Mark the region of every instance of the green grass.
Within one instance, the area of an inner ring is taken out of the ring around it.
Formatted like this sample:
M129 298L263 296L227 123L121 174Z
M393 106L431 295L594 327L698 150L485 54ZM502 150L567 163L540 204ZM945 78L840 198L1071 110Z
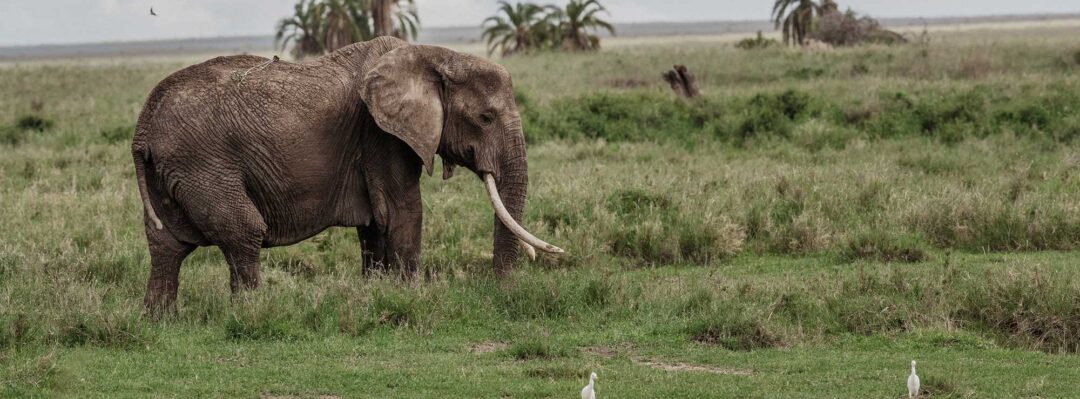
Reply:
M112 396L573 397L596 370L601 397L901 397L912 358L933 397L1069 397L1080 389L1080 277L1075 267L1080 239L1080 150L1076 148L1077 71L1064 29L993 36L940 36L928 47L867 47L812 54L778 49L743 51L726 46L630 47L591 55L545 54L504 60L514 75L530 141L530 197L524 225L571 254L522 263L509 279L497 280L490 269L491 211L476 180L424 178L424 278L411 282L361 276L356 232L334 228L298 245L263 251L263 287L230 300L224 259L215 248L197 250L182 267L178 314L156 323L139 316L149 264L127 141L140 105L155 82L182 64L163 62L13 65L0 66L0 87L10 88L0 106L0 396ZM699 76L707 97L694 103L674 100L658 74L681 59Z

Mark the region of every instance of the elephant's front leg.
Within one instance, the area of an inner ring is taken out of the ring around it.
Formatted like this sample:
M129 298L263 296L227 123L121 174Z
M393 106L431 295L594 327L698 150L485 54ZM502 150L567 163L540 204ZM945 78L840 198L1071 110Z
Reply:
M388 264L400 267L403 275L410 278L417 276L420 260L422 232L422 213L419 208L414 211L410 210L397 213L390 221L390 225L386 236L387 250L387 260Z
M386 246L385 234L377 224L373 223L371 225L358 227L357 229L361 247L361 258L364 276L379 272L383 272L387 271Z
M389 136L385 136L370 143L361 166L367 185L374 217L370 225L359 228L365 272L399 267L404 276L413 277L419 269L422 225L422 205L420 187L421 164L417 163L414 154L404 143Z
M365 275L388 272L393 267L400 267L405 275L412 276L416 274L419 268L420 246L422 227L422 212L418 211L414 212L390 212L384 220L386 224L375 224L359 227L358 232L361 244L363 271Z

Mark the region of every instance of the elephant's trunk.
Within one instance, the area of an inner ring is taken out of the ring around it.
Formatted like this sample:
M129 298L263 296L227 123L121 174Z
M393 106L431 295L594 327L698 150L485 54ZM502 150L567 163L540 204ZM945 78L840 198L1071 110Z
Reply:
M494 209L495 208L493 264L496 272L501 275L509 272L519 253L519 240L538 249L550 252L562 252L562 250L538 239L520 226L527 193L528 182L527 163L524 140L519 121L515 121L517 125L510 128L517 134L508 135L510 142L506 144L499 161L499 172L498 181L491 175L482 176Z

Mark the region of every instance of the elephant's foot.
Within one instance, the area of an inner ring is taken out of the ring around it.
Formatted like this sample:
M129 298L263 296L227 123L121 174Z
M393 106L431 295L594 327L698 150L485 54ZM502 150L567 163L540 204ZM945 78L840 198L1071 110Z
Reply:
M240 293L256 289L260 285L259 278L259 266L256 262L255 264L236 267L230 266L230 287L231 291L234 296Z
M175 305L177 294L178 281L174 279L151 279L148 285L147 291L144 298L144 314L149 317L154 319L158 319L167 314L174 314L176 310Z

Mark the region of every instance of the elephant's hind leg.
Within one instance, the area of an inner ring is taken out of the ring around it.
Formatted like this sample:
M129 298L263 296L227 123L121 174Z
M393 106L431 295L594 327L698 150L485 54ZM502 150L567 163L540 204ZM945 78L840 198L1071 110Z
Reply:
M213 181L217 184L212 187L203 187L199 190L186 191L181 201L186 211L196 225L205 235L210 242L219 247L227 261L230 271L230 288L234 294L244 290L257 288L259 284L259 253L267 233L267 227L262 216L252 201L247 195L240 180L226 177L219 177L203 181Z
M259 256L262 245L267 229L263 219L252 202L246 196L240 201L234 215L230 215L230 224L221 227L225 230L218 245L226 259L230 270L230 290L235 294L242 291L257 288L259 284L260 267Z
M184 259L197 247L193 244L180 242L167 230L159 230L147 224L146 231L151 261L151 267L147 290L144 299L144 310L146 314L156 317L165 312L171 312L175 310L175 303L177 295L179 270Z

